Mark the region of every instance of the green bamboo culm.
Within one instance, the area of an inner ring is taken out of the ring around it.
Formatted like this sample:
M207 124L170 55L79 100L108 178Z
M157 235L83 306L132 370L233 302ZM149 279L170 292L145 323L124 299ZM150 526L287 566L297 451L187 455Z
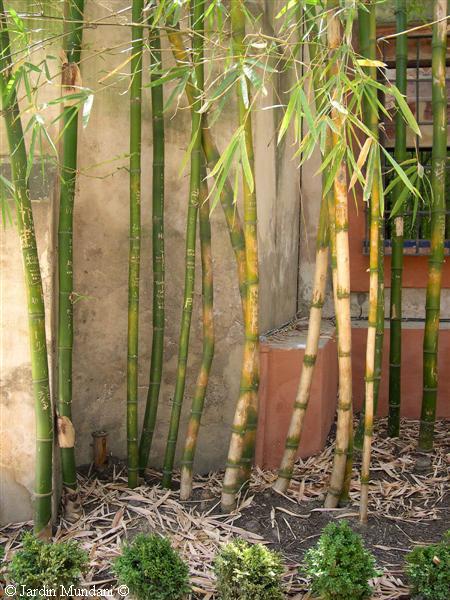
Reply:
M392 245L391 268L390 328L389 384L389 402L388 433L389 437L398 437L400 428L401 383L402 315L402 284L403 262L403 238L404 222L402 210L394 217L394 225L391 236ZM407 87L407 69L408 47L407 34L396 36L396 85L402 95L406 95ZM406 123L399 110L395 117L395 159L400 165L406 158ZM396 26L397 34L406 30L407 26L406 0L396 0ZM399 183L394 189L393 194L394 201L401 194L403 184Z
M151 31L150 42L150 69L152 86L151 90L152 112L153 146L152 210L152 251L153 273L153 310L152 314L153 328L149 387L139 450L139 465L141 474L147 466L155 427L162 373L164 337L165 302L165 266L164 243L164 185L165 155L163 102L163 86L159 83L162 63L161 54L161 44L159 31L155 28Z
M77 164L78 130L78 119L79 105L69 103L63 107L62 122L62 152L60 172L60 193L58 239L58 275L59 293L58 316L58 440L60 448L63 489L62 501L65 517L72 521L80 515L81 508L79 495L77 491L76 467L74 446L75 436L72 420L72 365L73 341L73 220ZM80 84L79 67L83 29L82 24L84 5L84 0L66 0L65 11L64 63L62 69L62 95L73 94Z
M138 485L139 458L138 441L138 340L139 306L140 253L141 237L141 131L142 109L142 64L143 42L143 28L140 24L143 19L143 0L132 0L132 20L134 24L131 28L132 40L131 49L130 120L130 222L128 296L127 391L127 446L128 468L128 487L133 488Z
M203 337L202 359L199 373L197 379L188 426L182 461L180 491L180 499L185 500L191 496L192 488L193 465L197 446L198 436L214 352L215 337L213 307L213 268L211 244L210 206L208 198L208 188L206 180L206 166L202 170L202 180L200 190L199 225L202 271L202 303Z
M255 447L257 420L259 375L259 322L258 305L259 283L257 224L257 206L255 185L250 93L247 80L243 74L238 85L238 101L239 123L243 133L243 142L241 146L241 156L245 153L250 175L243 170L244 229L246 266L246 300L244 313L245 319L244 323L245 337L239 396L234 417L226 467L223 483L221 505L223 511L229 511L234 508L239 487L249 479ZM236 60L242 62L245 55L245 15L244 0L231 0L231 17L233 54ZM242 89L246 87L245 97Z
M240 295L245 320L246 286L246 273L245 242L243 229L238 208L234 201L234 190L227 176L220 198L221 205L223 210L236 262ZM202 117L202 145L208 168L211 172L220 158L220 153L214 140L208 123L207 112ZM184 46L181 32L176 28L167 31L167 36L171 45L173 54L178 66L185 66L190 63L189 56ZM192 105L194 97L192 84L188 81L186 88L186 94L190 105Z
M445 219L445 185L447 150L447 111L446 70L447 14L447 0L434 0L432 52L432 93L433 127L432 168L431 178L432 194L431 221L431 241L426 298L426 315L423 348L423 391L418 450L426 452L431 451L433 447L434 430L438 385L438 346L442 268L444 257Z
M28 313L28 320L33 391L35 403L36 425L35 491L34 506L34 532L41 537L48 539L51 535L52 497L53 418L49 382L47 349L45 327L45 310L41 274L36 241L32 208L27 179L27 156L12 68L11 51L6 12L4 8L3 0L0 0L0 94L10 154L12 177L14 186L17 226L22 254Z
M164 459L162 485L167 488L171 487L172 476L182 405L184 394L192 312L195 275L196 237L196 230L199 201L201 176L202 146L201 116L200 111L202 101L204 76L203 55L204 15L204 0L192 0L191 27L193 32L192 53L194 68L191 78L194 99L191 108L191 120L192 124L191 143L191 160L189 200L187 219L185 264L185 279L183 304L180 333L177 374L169 430Z

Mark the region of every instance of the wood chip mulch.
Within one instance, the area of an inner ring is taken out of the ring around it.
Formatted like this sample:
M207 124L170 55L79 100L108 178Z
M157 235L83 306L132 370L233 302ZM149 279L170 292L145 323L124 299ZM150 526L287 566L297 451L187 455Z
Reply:
M255 510L260 494L267 494L277 474L255 469L250 487L240 500L238 509L230 515L220 514L220 491L222 474L217 473L195 478L193 501L181 502L176 491L167 491L156 485L143 485L133 490L126 489L126 468L118 462L111 468L111 481L102 481L90 472L79 476L84 515L76 524L59 519L54 537L54 541L78 540L90 555L90 568L83 585L116 589L116 582L111 572L111 563L120 553L123 542L141 531L155 531L168 536L189 564L194 598L214 599L215 587L212 562L220 546L235 536L240 536L252 543L273 543L260 533L246 529L245 523ZM381 514L394 523L432 522L442 517L441 511L448 510L448 498L450 490L450 454L448 421L437 422L431 471L424 473L415 472L415 454L418 426L416 422L402 422L402 439L385 438L385 419L377 422L378 432L374 439L370 491L370 514ZM270 526L276 530L281 520L291 528L288 519L308 519L314 512L324 511L317 502L322 500L331 468L334 445L331 441L320 455L298 461L291 486L286 496L273 495L273 506L270 513ZM401 572L384 567L382 576L373 580L374 599L387 600L410 597ZM298 574L298 563L286 558L286 597L304 600L308 599L307 581ZM19 547L22 533L31 528L31 522L11 524L0 528L0 543L5 547L7 559ZM333 517L354 519L357 515L360 490L358 473L359 465L355 459L350 506L335 512ZM147 475L152 479L160 475L150 469ZM283 538L278 541L283 551ZM277 507L277 496L281 501Z

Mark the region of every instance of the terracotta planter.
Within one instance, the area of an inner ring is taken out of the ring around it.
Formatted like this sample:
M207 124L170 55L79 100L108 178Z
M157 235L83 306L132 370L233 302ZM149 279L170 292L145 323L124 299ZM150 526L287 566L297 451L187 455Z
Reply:
M300 377L306 337L306 332L290 331L275 339L262 340L260 354L261 361L260 400L260 408L255 461L258 466L268 469L274 469L278 467L283 453L285 440ZM337 357L336 344L331 331L321 339L309 404L305 420L305 424L298 456L305 457L321 452L335 416L337 388Z
M422 350L424 329L420 323L412 322L403 324L402 335L402 370L401 383L402 387L401 416L412 419L419 419L422 399L422 371L423 357ZM442 324L439 336L439 353L438 366L440 375L439 380L437 411L437 418L450 418L450 379L448 375L448 356L450 356L450 330L446 324ZM353 327L352 332L353 356L353 393L355 410L360 411L364 397L364 375L365 349L367 333L366 325L363 321L360 327ZM386 416L388 412L389 352L389 327L386 327L384 336L383 363L378 409L378 416Z

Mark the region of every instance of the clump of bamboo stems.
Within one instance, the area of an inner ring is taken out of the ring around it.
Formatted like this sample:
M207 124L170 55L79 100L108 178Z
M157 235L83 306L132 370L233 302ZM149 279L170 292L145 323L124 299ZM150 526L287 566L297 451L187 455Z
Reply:
M370 164L374 174L369 174L368 181L372 180L369 203L370 207L370 250L369 257L370 267L368 328L367 335L365 378L365 396L364 437L361 476L361 486L360 519L363 523L367 522L368 501L368 490L370 471L370 461L374 413L376 345L379 316L379 294L380 290L379 277L381 213L380 201L381 189L381 176L379 147L374 146L374 161ZM365 56L373 62L376 58L376 29L375 6L367 4L367 10L361 8L359 14L360 41L368 43L362 49ZM378 140L378 113L372 88L365 93L373 95L367 99L365 113L365 120L374 140ZM376 78L376 67L368 66L369 77ZM382 324L384 328L384 309Z
M160 82L161 60L161 44L159 32L156 28L151 30L150 47L151 91L152 109L153 147L152 209L152 252L153 274L153 308L152 312L153 330L149 386L139 450L139 467L141 472L146 468L152 443L156 420L162 373L164 337L165 302L164 218L164 179L165 163L164 144L163 87Z
M251 115L251 103L247 80L242 77L238 87L238 101L239 123L244 135L242 150L247 156L240 159L249 165L250 176L242 169L244 207L244 225L246 272L246 299L244 315L245 335L244 349L239 396L234 418L223 485L221 506L225 512L234 508L239 486L248 479L253 458L256 434L259 375L259 325L258 304L259 284L257 230L257 208L254 172L254 160ZM242 61L245 54L245 13L243 0L231 0L232 41L233 53L237 61ZM247 87L244 98L243 85Z
M338 333L338 360L339 382L339 397L335 455L328 493L325 502L327 508L336 507L342 492L346 468L349 437L350 420L352 419L352 378L351 345L350 292L349 246L348 239L348 208L346 166L344 159L338 166L334 177L333 188L335 207L336 263L336 314ZM336 3L332 0L328 6L331 10L328 14L328 27L327 32L330 57L334 58L331 69L332 76L338 72L339 64L334 55L341 42L340 26ZM340 135L343 129L343 114L334 106L331 115L334 126L332 138L333 146L340 143Z
M185 280L183 306L180 333L177 375L168 436L164 458L162 483L164 487L170 487L181 413L182 403L184 394L192 312L195 273L196 237L197 216L200 196L202 138L200 109L202 100L204 75L203 70L203 38L204 0L194 0L192 7L192 19L191 24L193 31L192 51L193 55L194 71L191 78L193 97L191 108L192 131L190 185L186 237Z
M402 283L403 261L403 233L404 225L402 208L394 220L394 225L391 237L392 243L391 270L390 328L389 408L388 433L390 437L398 437L400 427L401 377L401 354L402 342L401 338L402 330L401 320L402 316ZM407 90L407 58L408 50L407 34L396 36L396 86L404 96ZM406 159L406 124L399 110L395 117L395 158L400 165ZM397 34L407 29L406 0L396 0L396 24ZM394 189L393 194L394 198L399 196L402 190L402 186L400 182Z
M431 241L426 298L426 316L423 347L423 393L418 448L425 452L432 450L438 386L438 346L442 268L444 257L445 219L445 186L447 151L447 103L446 80L446 58L447 24L445 17L447 13L447 0L434 0L432 54L432 90L433 124L432 169L431 179L432 195L431 220Z
M132 0L132 21L134 25L131 28L132 37L131 58L130 66L131 70L130 101L130 229L129 252L128 297L128 335L127 376L127 445L128 467L128 486L133 489L138 483L139 460L138 443L138 340L139 306L140 253L141 237L141 124L142 114L142 74L143 28L141 24L143 17L143 0Z
M27 179L27 159L25 143L12 69L11 52L6 12L4 8L3 0L0 0L0 94L11 160L12 175L14 186L17 225L22 255L27 302L32 376L36 419L36 450L34 516L34 530L37 535L48 538L51 534L52 495L53 418L49 384L47 349L45 329L45 310L41 274L35 234L33 215Z
M193 466L204 403L214 352L215 335L214 330L213 299L213 269L211 245L211 227L209 215L210 209L208 197L208 188L206 180L206 168L203 168L200 192L199 225L202 271L202 304L203 326L203 337L202 360L194 394L188 426L182 461L180 491L180 496L184 501L190 497L192 490L192 484Z
M66 518L73 519L80 515L81 508L77 487L76 467L74 447L75 437L72 421L72 369L73 333L73 218L77 164L78 130L78 118L79 106L69 104L63 108L62 121L63 132L62 137L61 180L58 235L58 258L59 290L58 323L58 439L61 455L61 465L63 484L63 496L62 501ZM64 48L65 56L62 73L62 95L73 93L80 84L79 65L81 52L82 26L79 22L83 19L84 0L68 0L66 4L66 31Z

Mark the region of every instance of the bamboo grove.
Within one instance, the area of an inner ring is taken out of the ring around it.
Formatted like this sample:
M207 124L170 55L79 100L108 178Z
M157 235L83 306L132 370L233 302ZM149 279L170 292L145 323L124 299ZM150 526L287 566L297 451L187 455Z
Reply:
M409 215L425 200L419 183L424 171L418 151L412 160L409 137L422 135L408 100L408 2L395 0L396 31L389 36L395 50L395 82L387 79L377 22L378 2L370 0L348 3L332 0L278 2L273 35L265 36L253 2L233 0L226 4L212 0L133 0L125 22L128 42L124 63L97 78L102 82L127 81L129 131L127 166L129 219L127 341L122 367L127 380L122 410L126 424L128 487L140 486L150 464L162 462L162 486L172 489L180 467L180 496L184 500L191 498L203 415L208 406L220 318L213 299L236 292L240 299L241 369L234 376L239 383L224 466L221 505L226 512L234 510L251 478L257 440L260 368L260 249L266 241L258 230L258 210L261 206L255 131L260 108L279 75L288 73L293 83L275 105L263 106L278 115L277 145L291 141L291 160L304 169L313 155L319 157L316 252L306 342L298 388L273 489L284 494L288 490L304 432L313 387L326 302L331 305L336 324L338 382L335 447L324 504L329 510L350 502L354 459L360 461L360 521L366 523L369 515L370 463L382 377L389 381L388 436L400 436L402 357L404 242ZM45 67L33 65L33 50L26 24L10 2L0 1L0 87L3 119L10 155L11 181L2 176L1 183L14 199L28 309L32 377L36 419L35 530L43 536L49 536L53 494L53 410L60 452L64 515L74 520L83 512L77 492L75 426L83 408L73 403L74 305L77 300L75 225L80 153L95 93L83 83L84 37L89 25L89 0L66 0L60 19L60 69L45 79L60 82L61 94L50 103L59 110L57 139L53 140L43 123L22 107L34 103L31 78ZM446 84L447 0L433 0L432 24L421 25L432 32L432 134L430 247L423 339L423 394L417 462L428 463L432 449L439 377L438 346L446 226L447 96ZM55 386L49 376L43 288L29 187L31 165L39 159L37 139L44 138L52 149L59 174L57 351ZM351 202L368 215L367 308L364 393L361 413L354 428L354 380L352 352ZM171 353L176 359L175 375L164 385L168 347L168 288L174 275L166 268L166 253L173 241L167 235L167 208L176 202L184 221L183 292L177 295L179 313L178 342L170 340ZM169 112L179 110L190 134L180 172L190 180L186 197L168 183L168 168L173 158L167 153ZM214 251L217 204L221 210L236 268L236 290L219 290L215 271L222 257ZM390 287L388 373L382 370L385 327L384 282ZM141 267L146 230L142 223L150 215L151 273ZM216 130L218 120L231 109L234 125L225 141ZM143 278L151 290L151 321L145 325L142 310ZM196 362L192 330L200 314L201 354ZM391 230L390 282L385 275L385 232ZM393 121L394 152L390 152L383 143L387 121ZM149 364L144 366L143 348L148 330L151 334ZM166 440L164 456L155 456L155 438ZM151 161L144 159L151 132ZM151 172L151 188L147 194L147 174ZM140 391L147 388L144 408ZM168 412L168 425L158 417Z

